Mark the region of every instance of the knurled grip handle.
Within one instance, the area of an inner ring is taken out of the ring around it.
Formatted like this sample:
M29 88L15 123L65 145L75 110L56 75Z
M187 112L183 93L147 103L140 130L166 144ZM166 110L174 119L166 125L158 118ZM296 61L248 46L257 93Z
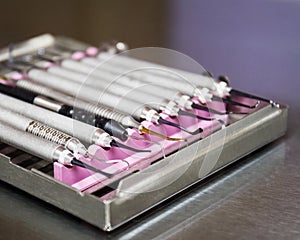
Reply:
M26 80L20 80L15 84L19 87L36 93L50 97L66 104L69 106L75 105L75 109L81 109L86 111L92 114L94 114L100 117L108 119L112 119L126 126L131 122L130 127L136 127L136 123L133 119L129 122L128 121L130 117L119 112L111 110L112 109L102 106L100 106L76 99L75 98L60 92L44 86L40 84ZM71 109L63 109L66 113L71 112Z

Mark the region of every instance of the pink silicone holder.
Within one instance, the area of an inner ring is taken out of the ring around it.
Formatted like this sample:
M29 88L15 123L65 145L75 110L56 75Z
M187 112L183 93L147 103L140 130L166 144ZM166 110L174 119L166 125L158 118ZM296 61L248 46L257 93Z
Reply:
M85 57L86 57L85 53L80 51L77 51L72 54L72 59L78 61L84 58Z
M99 52L98 48L91 46L92 47L88 47L86 50L86 54L91 57L92 57L96 56Z
M136 153L118 148L112 148L107 150L95 145L89 147L90 152L99 158L107 160L123 159L129 163L130 167L139 164L139 169L145 168L151 164L151 162L159 159L163 157L162 151L159 145L128 138L129 139L123 143L136 148L145 149L151 149L151 153ZM177 123L191 131L202 128L203 132L200 134L193 136L174 127L162 124L158 125L145 121L142 124L146 127L154 131L171 137L187 139L188 142L193 142L209 135L214 131L222 127L218 121L205 121L186 116L180 116L176 118L172 118L161 112L161 117L169 121ZM101 187L101 183L109 179L100 173L95 173L89 170L74 166L72 168L66 167L59 163L54 163L54 177L59 180L81 191L90 192L93 186L97 184L97 188ZM169 154L186 145L187 143L180 141L168 141L152 135L140 135L136 129L128 129L129 135L135 136L160 143L164 148L166 154ZM107 163L96 160L81 158L82 161L108 173L114 174L119 173L127 169L127 165L124 161L119 161L116 163ZM221 116L222 119L226 122L228 116ZM208 113L201 113L204 111L200 111L202 116L210 114ZM221 103L213 103L213 105L224 105ZM132 171L128 168L127 172L128 174ZM218 106L221 111L223 106Z

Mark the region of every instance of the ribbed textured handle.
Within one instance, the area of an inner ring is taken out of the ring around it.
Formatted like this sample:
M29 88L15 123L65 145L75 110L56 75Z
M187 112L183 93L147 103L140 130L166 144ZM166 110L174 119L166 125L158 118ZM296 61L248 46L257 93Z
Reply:
M37 82L45 85L56 90L61 91L74 97L78 97L83 100L97 104L102 104L109 107L113 109L117 109L125 113L131 113L132 108L137 110L136 102L126 99L120 99L117 95L109 93L103 93L100 91L91 87L86 86L65 78L58 77L53 74L41 70L31 69L28 74L30 78Z
M79 121L83 122L96 127L102 129L109 134L118 138L122 140L126 140L127 138L127 132L125 128L120 124L117 122L113 120L97 116L97 115L87 111L80 109L76 109L75 107L72 111L72 118Z
M102 106L100 106L76 99L70 96L39 84L30 81L24 80L20 80L17 82L17 86L36 93L50 97L66 104L67 105L71 106L75 105L77 109L84 109L85 111L103 118L112 119L118 122L123 123L128 123L129 116L112 110L109 108ZM76 119L80 120L79 119L81 115L80 114L76 115ZM130 125L128 126L134 127L134 125Z
M72 139L72 137L64 133L45 125L36 121L32 121L28 126L26 129L26 131L32 134L45 139L52 142L56 143L60 145L66 146L68 142L68 141Z
M16 85L19 87L35 93L37 94L44 95L50 97L52 97L47 95L47 92L49 92L49 88L43 86L33 82L26 80L21 80L23 79L16 81Z

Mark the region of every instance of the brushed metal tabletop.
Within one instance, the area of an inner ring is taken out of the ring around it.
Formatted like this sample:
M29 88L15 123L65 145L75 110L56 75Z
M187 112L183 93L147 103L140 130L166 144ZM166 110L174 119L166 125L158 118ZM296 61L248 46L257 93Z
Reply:
M299 144L300 136L300 109L291 108L289 119L289 129L286 136L263 148L206 180L191 189L139 217L122 227L110 233L106 233L64 212L5 183L0 182L1 193L0 198L0 239L58 239L190 239L300 239L300 148Z

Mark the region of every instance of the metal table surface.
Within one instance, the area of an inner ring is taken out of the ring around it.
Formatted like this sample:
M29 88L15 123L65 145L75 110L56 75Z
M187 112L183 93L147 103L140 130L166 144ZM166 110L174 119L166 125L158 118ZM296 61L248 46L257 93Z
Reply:
M122 227L110 233L106 233L52 206L29 195L5 183L0 182L1 193L0 198L0 239L73 239L188 239L300 239L300 149L299 145L300 135L300 109L293 105L289 117L289 129L286 136L252 154L208 179L189 190L139 217Z

